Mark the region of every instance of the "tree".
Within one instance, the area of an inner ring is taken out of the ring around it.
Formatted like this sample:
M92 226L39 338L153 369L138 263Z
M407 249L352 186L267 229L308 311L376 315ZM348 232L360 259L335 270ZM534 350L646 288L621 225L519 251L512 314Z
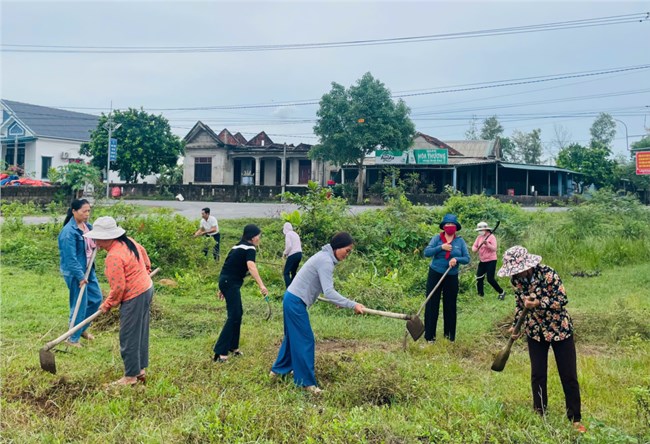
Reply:
M509 138L505 137L499 137L502 158L506 161L514 162L518 161L517 155L516 148L513 142Z
M97 168L89 164L83 163L71 163L55 168L51 168L48 172L48 177L51 182L60 184L68 189L72 195L72 199L78 198L81 194L87 184L92 185L93 189L96 191L101 189L101 173Z
M502 126L498 120L496 115L484 119L482 130L481 128L480 138L483 140L494 140L502 134L504 130Z
M138 176L143 176L159 173L162 166L174 166L183 151L183 145L178 136L172 134L168 121L163 116L148 114L143 109L138 110L130 108L125 111L114 111L113 120L122 126L113 132L112 136L118 140L118 151L117 160L110 163L111 170L119 172L120 179L130 183L137 182ZM103 113L99 120L97 129L92 133L90 142L81 145L81 153L92 157L92 164L102 170L106 170L108 134L104 126L108 119Z
M575 143L568 146L558 153L557 164L559 167L566 168L581 173L585 183L592 183L600 187L613 185L615 182L615 172L616 164L613 160L609 159L609 150L601 145L585 147L579 144Z
M479 140L479 135L477 125L477 120L476 116L473 116L471 120L469 121L469 125L470 125L468 129L465 133L465 136L466 140Z
M410 147L416 129L409 117L410 110L402 100L394 102L389 91L382 82L374 78L370 73L366 73L357 83L346 90L342 85L333 82L331 91L322 96L317 114L318 119L313 131L320 139L320 144L314 147L310 153L310 157L328 160L337 165L353 163L358 167L358 188L357 203L363 203L363 165L365 157L380 147L402 152Z
M527 164L539 164L541 160L542 149L541 136L541 129L535 129L529 133L525 133L515 129L511 138L516 150L516 154L517 160Z
M590 129L591 139L591 145L599 144L609 149L616 133L616 124L612 116L606 113L600 113L599 115L593 123Z
M648 134L638 141L633 143L631 147L634 150L638 150L644 148L650 148L650 130L648 130Z

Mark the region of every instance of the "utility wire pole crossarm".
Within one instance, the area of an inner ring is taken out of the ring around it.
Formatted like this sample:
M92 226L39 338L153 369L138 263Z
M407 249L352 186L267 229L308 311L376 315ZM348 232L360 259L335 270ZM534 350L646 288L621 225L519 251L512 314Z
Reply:
M121 124L117 124L113 121L112 112L112 103L111 105L111 110L108 117L107 122L102 126L108 131L107 152L106 180L106 199L109 199L109 189L110 187L109 176L111 157L110 153L111 145L112 133L120 127L121 127Z

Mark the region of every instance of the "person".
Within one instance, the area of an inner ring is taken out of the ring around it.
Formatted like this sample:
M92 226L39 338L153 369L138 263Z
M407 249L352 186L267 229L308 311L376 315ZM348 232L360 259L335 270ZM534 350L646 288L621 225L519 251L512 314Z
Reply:
M460 264L469 264L470 258L466 243L463 239L455 234L463 228L454 214L445 214L439 226L443 231L438 235L433 236L424 252L424 257L433 257L429 267L426 289L427 297L440 280L449 267L451 267L444 280L427 303L425 307L425 338L430 344L436 341L436 332L441 296L443 304L443 328L444 336L451 341L455 341L457 317L457 297L459 289L458 273Z
M149 275L152 266L146 250L139 243L127 236L125 230L117 225L116 220L109 216L97 218L93 227L84 237L94 239L98 247L108 252L105 261L105 275L110 287L109 295L99 308L104 314L119 305L120 317L120 351L124 366L124 376L112 384L116 385L133 385L139 382L145 382L149 353L149 333L150 307L154 293L152 280Z
M524 323L531 365L531 384L533 399L533 406L536 412L542 414L546 412L548 403L547 386L547 364L549 347L553 348L556 362L565 397L566 411L567 416L577 431L586 432L585 427L581 423L581 402L577 371L577 363L572 321L565 307L568 302L567 294L560 278L554 269L541 263L542 257L528 253L527 249L522 246L513 246L504 253L502 266L498 272L499 277L511 277L511 283L514 288L516 303L514 322L509 331L516 340L522 333L514 333L514 326L522 315L525 307L529 310Z
M91 259L96 246L92 239L84 238L83 234L89 232L93 227L88 222L91 211L91 206L85 198L72 201L63 224L63 227L58 237L58 244L60 256L60 271L69 290L70 321L73 315L79 297L82 297L74 325L78 324L97 311L102 301L102 295L98 280L96 276L94 264L91 265L91 270L86 281L85 276L88 264ZM87 329L87 325L69 338L66 343L70 346L81 347L80 338L93 341L94 337ZM84 293L80 295L80 288L86 284Z
M311 326L307 309L315 302L321 293L332 302L340 307L351 308L358 314L362 314L365 306L344 297L335 290L333 282L334 267L348 257L353 248L353 240L349 233L339 232L332 237L329 243L322 247L321 251L311 257L298 272L286 291L283 300L284 330L284 338L275 361L270 372L270 378L277 378L293 372L294 384L314 394L318 394L322 392L318 386L315 375L315 339Z
M219 278L219 298L226 300L227 318L219 337L214 346L214 362L225 363L228 359L228 354L232 353L235 357L243 354L239 348L241 323L243 314L243 310L241 298L241 288L245 276L249 272L259 287L262 295L267 296L268 291L260 276L255 263L256 255L256 247L260 244L261 230L255 224L249 224L244 227L243 234L239 242L229 252L224 262Z
M285 249L282 256L287 259L286 260L283 273L286 288L288 288L293 279L295 278L302 256L301 240L298 234L294 231L291 223L286 222L283 228L283 232L285 236Z
M219 231L218 221L215 217L210 215L210 208L207 207L202 209L201 216L202 216L199 229L194 233L194 237L205 236L214 239L215 243L213 250L213 257L217 262L220 257L220 245L221 235ZM208 247L206 246L203 251L204 255L208 255Z
M479 262L476 274L476 281L478 295L484 298L484 284L483 280L487 277L487 281L498 294L498 300L504 300L505 296L505 292L496 280L495 276L497 261L497 241L495 237L492 233L492 230L486 222L479 222L475 231L480 232L472 247L472 252L478 252L479 256Z

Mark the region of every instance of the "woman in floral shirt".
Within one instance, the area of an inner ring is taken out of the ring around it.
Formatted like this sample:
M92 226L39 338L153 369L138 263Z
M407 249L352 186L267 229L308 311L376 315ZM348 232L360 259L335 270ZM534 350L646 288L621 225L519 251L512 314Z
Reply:
M500 277L509 276L515 290L516 304L514 325L523 313L524 307L528 309L527 318L523 324L527 338L529 354L531 362L531 383L535 410L542 415L546 412L548 400L547 389L547 364L549 346L553 349L565 396L566 410L568 417L579 432L586 432L585 427L581 423L581 400L577 374L576 353L571 318L564 307L569 302L561 280L555 270L541 263L541 256L530 254L523 246L513 246L504 253L502 268L497 272ZM515 334L513 326L510 331L515 339L519 337L520 333Z

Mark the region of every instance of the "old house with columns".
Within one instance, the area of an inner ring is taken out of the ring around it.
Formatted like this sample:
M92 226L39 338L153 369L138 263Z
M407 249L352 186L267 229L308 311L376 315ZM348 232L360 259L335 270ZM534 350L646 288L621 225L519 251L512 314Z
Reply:
M198 121L185 137L185 154L183 183L226 185L277 186L306 186L309 180L322 184L330 177L331 166L323 161L309 159L308 154L312 145L301 143L297 145L289 144L277 144L263 131L248 140L240 133L233 134L225 127L218 135L208 125Z

